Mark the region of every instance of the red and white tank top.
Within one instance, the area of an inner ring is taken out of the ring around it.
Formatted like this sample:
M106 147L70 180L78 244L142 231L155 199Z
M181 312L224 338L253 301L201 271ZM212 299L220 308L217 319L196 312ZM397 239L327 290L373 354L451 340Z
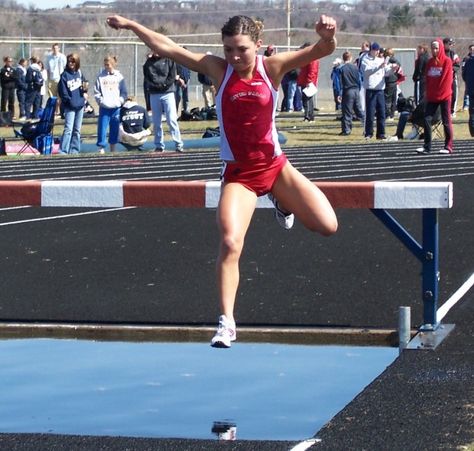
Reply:
M241 80L231 65L227 65L227 69L222 83L216 98L216 106L220 129L221 158L226 161L237 161L242 162L272 159L282 153L275 124L275 116L277 104L278 91L274 89L263 64L263 56L258 55L256 59L256 68L251 80Z

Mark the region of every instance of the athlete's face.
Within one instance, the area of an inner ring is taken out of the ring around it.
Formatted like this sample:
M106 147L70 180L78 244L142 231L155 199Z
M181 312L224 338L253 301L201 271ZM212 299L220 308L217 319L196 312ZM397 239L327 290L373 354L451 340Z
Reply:
M237 71L243 71L254 66L255 62L255 58L259 48L260 48L262 43L260 40L255 43L248 35L239 34L234 36L227 36L223 38L223 48L226 61Z

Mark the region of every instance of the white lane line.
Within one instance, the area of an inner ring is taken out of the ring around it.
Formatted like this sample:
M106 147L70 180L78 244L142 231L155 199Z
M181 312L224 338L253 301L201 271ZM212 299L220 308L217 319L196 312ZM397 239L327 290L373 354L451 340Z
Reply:
M474 284L474 272L461 287L437 310L437 322L441 322L444 317L455 304L471 289Z
M122 210L132 209L137 207L132 206L128 207L112 208L108 209L91 211L64 215L50 216L49 217L35 218L10 222L0 223L0 226L6 226L32 222L46 221L59 219L79 216L96 214Z
M32 206L28 205L24 205L22 206L7 207L1 208L0 207L0 211L12 210L19 209L29 208Z
M301 442L296 445L292 448L291 447L290 451L304 451L308 449L314 445L314 444L322 442L321 441L321 439L315 438L311 439L308 439Z

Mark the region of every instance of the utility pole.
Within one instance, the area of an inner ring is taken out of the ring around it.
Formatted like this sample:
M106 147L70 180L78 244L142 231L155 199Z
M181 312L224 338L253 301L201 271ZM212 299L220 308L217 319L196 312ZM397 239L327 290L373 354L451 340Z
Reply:
M287 22L287 49L289 52L291 45L291 0L287 0L286 4Z

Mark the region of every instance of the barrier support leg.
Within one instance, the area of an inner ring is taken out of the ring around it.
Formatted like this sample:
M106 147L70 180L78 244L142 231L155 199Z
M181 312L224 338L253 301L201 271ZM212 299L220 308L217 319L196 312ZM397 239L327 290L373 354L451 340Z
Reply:
M439 262L439 242L438 213L437 209L422 209L422 245L420 245L398 221L384 209L371 209L372 212L410 251L422 264L422 282L423 304L423 324L420 329L425 331L437 329L438 325L436 315L438 300L438 294L439 272L438 266Z
M423 290L424 312L424 323L420 330L432 330L437 329L438 323L436 315L438 303L438 287L440 275L439 272L439 241L438 212L436 209L423 209L423 259L422 263L423 267Z

